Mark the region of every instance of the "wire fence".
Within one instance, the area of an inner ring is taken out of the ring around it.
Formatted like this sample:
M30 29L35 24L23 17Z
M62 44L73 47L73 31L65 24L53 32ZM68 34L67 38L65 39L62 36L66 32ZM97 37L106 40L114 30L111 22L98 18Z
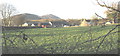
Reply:
M78 28L79 29L75 28L74 30L68 29L63 30L61 27L59 31L59 28L46 28L32 27L2 27L2 53L5 54L118 54L118 49L117 51L118 45L118 41L119 43L118 36L119 32L118 29L119 25L115 25L114 27L113 25L111 29L111 26L97 27L95 28L91 26L85 30L83 31ZM68 33L69 31L69 35ZM105 31L106 30L108 31Z

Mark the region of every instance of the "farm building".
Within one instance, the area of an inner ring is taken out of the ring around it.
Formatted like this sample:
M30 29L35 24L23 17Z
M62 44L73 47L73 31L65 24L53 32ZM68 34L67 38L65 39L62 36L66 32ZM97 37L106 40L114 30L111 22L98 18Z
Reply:
M36 22L28 21L23 24L21 25L24 26L38 26L38 23L40 22Z
M38 24L39 22L30 21L26 23L28 23L28 26L38 26Z
M52 27L64 27L64 25L68 25L68 22L64 21L53 21L49 22L52 24Z
M58 20L54 19L42 19L38 20L34 20L28 21L27 20L28 26L37 26L45 28L49 28L52 27L50 28L59 27L64 27L64 25L68 25L70 24L66 21L62 19L56 19Z
M63 26L68 24L66 22L58 21L53 21L49 22L42 22L37 25L40 26L44 28L46 28L53 27L51 28L58 27L65 27Z
M43 22L45 23L40 23L41 27L43 28L47 28L51 27L51 24L48 22Z

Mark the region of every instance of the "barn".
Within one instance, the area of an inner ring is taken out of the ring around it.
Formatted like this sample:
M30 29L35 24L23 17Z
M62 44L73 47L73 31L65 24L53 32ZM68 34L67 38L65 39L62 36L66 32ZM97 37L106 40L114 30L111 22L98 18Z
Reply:
M52 25L48 22L47 22L40 23L41 27L44 28L50 28L51 26Z

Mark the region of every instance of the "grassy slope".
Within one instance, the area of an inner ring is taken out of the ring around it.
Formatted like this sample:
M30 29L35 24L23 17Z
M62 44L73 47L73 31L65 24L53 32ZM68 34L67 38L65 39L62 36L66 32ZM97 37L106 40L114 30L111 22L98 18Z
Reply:
M95 41L89 42L83 44L79 44L81 43L91 39L94 39L100 36L102 36L106 34L108 34L106 33L110 31L108 30L110 30L115 26L107 26L102 28L99 26L94 26L93 28L92 26L90 31L90 28L90 27L76 27L60 28L42 28L30 29L26 29L25 28L24 33L29 36L28 37L33 39L36 43L39 46L35 46L34 43L33 45L29 39L25 42L27 43L25 45L22 40L23 39L17 38L16 40L17 48L11 48L9 47L13 53L22 53L23 51L29 53L38 53L39 51L43 51L40 53L61 53L59 54L65 53L65 52L69 54L69 53L82 54L91 53L95 53L95 51L97 47L103 38L99 38L101 39ZM102 52L106 53L108 51L113 50L117 48L117 43L118 35L116 32L115 34L111 34L108 36L107 37L102 45L99 49L99 53L104 53ZM14 35L15 33L18 34L18 33L14 31L10 31L9 35ZM113 31L117 31L119 29L116 29ZM13 38L15 37L11 37L11 39ZM116 51L113 53L117 53ZM9 32L8 30L7 33ZM23 43L23 45L21 44ZM12 51L13 50L15 51Z

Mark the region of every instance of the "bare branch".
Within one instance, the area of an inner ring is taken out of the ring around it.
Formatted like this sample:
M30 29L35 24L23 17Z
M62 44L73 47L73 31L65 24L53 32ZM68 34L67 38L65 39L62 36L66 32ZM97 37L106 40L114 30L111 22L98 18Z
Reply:
M106 19L96 13L95 14L95 15L103 19Z
M3 24L6 26L11 26L11 22L12 18L9 18L13 15L16 14L16 10L17 11L15 7L12 5L5 3L4 4L0 4L0 16L1 16L3 20ZM7 20L7 24L5 24L6 22ZM5 19L5 20L4 21L4 19Z
M81 43L82 44L93 41L100 39L100 38L108 36L111 32L119 26L120 26L120 25L116 25L115 27L106 34L95 39L89 40L86 41Z
M118 27L116 26L105 35L104 36L103 40L102 40L98 46L96 51L98 51L98 50L104 41L107 36L114 30Z
M109 6L108 7L104 1L102 5L98 0L96 0L98 5L102 6L100 7L105 7L116 11L120 13L120 10L114 8Z

